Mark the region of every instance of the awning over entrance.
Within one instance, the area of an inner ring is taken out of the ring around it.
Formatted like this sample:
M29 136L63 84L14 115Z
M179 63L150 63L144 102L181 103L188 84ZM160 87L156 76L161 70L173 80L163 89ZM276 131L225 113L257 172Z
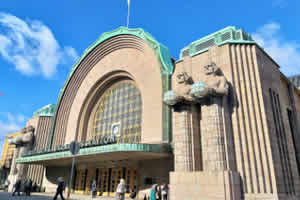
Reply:
M82 148L76 156L76 163L91 163L107 161L115 161L117 162L131 160L138 160L157 159L171 156L171 146L168 144L110 144L112 145L98 146L94 147ZM66 166L71 165L72 159L72 154L68 151L63 151L59 152L56 152L37 155L18 158L16 161L17 163L28 164L40 164L46 166Z

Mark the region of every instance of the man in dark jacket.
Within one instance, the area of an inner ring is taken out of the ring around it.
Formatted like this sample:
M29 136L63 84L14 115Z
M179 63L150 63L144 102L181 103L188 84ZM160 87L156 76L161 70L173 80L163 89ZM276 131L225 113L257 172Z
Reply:
M21 185L21 181L22 180L18 179L15 184L14 186L14 190L12 194L13 197L15 194L16 193L18 193L18 196L20 196Z
M30 196L30 194L32 190L32 180L31 179L27 179L24 184L24 185L26 196Z
M56 193L53 200L56 200L58 195L60 195L61 199L64 200L65 200L63 196L63 192L65 188L65 183L62 177L59 177L58 180L58 185Z

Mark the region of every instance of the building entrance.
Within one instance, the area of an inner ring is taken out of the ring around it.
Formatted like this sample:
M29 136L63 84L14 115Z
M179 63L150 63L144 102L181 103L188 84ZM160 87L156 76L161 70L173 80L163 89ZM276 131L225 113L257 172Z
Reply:
M91 192L92 183L94 179L97 181L97 196L114 196L118 185L121 178L125 179L126 184L127 188L127 193L129 194L130 189L137 190L138 186L137 180L137 170L134 168L119 167L115 168L93 168L79 169L76 171L75 184L75 193L82 194L90 194Z

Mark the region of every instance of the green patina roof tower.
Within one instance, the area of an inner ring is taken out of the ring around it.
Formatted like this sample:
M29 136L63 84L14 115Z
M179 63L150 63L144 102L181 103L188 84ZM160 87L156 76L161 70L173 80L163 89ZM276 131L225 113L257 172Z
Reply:
M210 46L218 45L218 46L229 43L237 43L250 44L254 44L255 42L252 38L250 34L247 33L241 29L237 29L237 28L233 26L229 26L216 32L206 36L198 40L193 42L189 45L188 46L183 48L180 53L180 59L182 59L186 56L193 56L208 50Z

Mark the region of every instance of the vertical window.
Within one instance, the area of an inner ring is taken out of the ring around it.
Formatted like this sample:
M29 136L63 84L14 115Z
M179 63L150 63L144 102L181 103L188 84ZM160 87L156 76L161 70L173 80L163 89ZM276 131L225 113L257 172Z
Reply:
M138 89L131 80L122 80L111 85L103 94L100 98L94 118L93 125L93 137L98 137L114 135L117 137L117 143L139 143L141 140L141 130L142 104L141 95Z

